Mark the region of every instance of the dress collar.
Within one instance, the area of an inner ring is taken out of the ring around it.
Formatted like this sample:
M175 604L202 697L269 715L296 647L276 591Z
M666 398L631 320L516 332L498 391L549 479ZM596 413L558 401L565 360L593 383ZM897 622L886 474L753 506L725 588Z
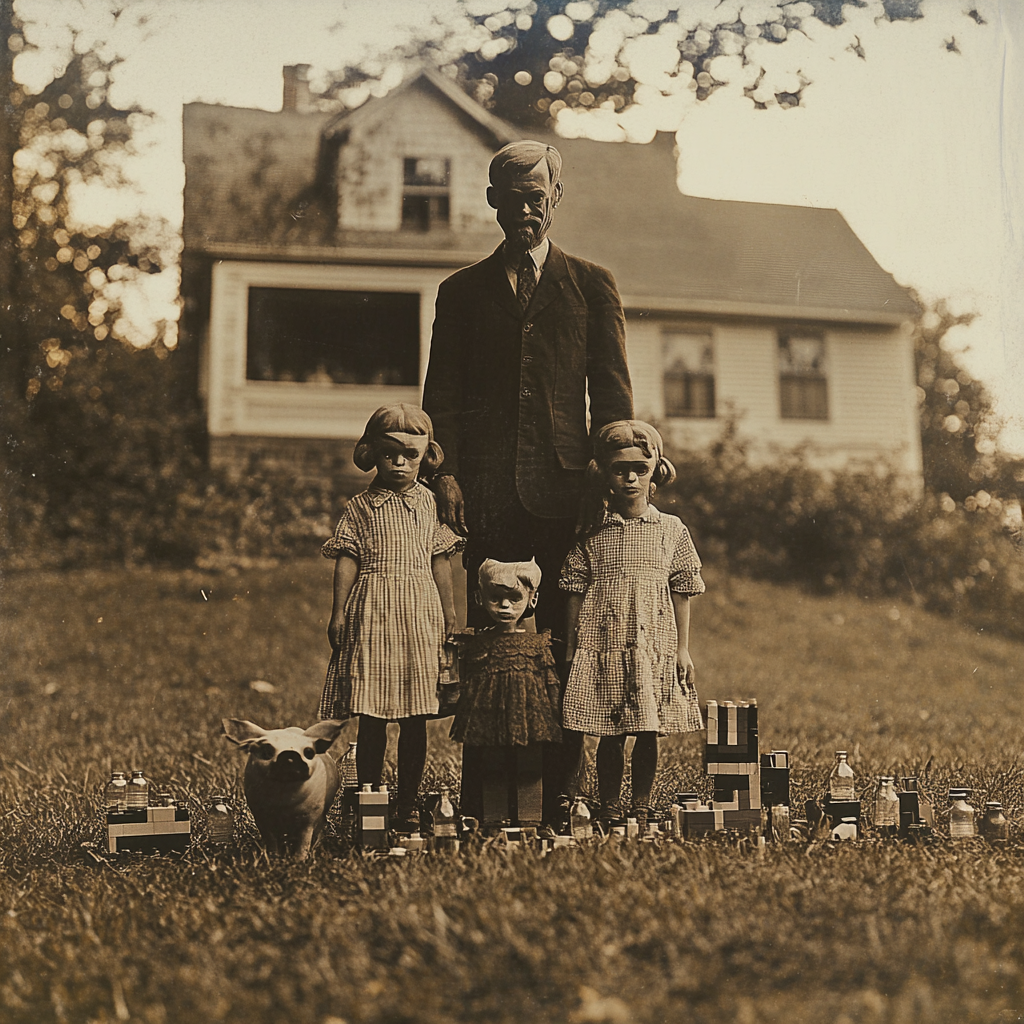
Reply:
M418 481L412 488L403 492L397 492L377 484L372 484L367 491L369 499L374 508L378 508L391 499L399 499L408 507L413 510L423 507L427 494L427 489Z
M629 522L639 520L650 523L655 523L659 521L662 515L656 507L649 503L646 510L640 517L631 517L627 519L620 514L606 507L602 525L618 525L623 527Z

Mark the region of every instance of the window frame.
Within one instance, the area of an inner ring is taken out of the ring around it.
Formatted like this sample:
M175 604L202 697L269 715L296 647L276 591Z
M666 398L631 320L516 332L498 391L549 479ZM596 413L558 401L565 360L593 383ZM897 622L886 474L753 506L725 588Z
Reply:
M660 334L659 368L663 413L666 419L695 420L713 420L717 418L718 392L717 384L718 368L716 331L712 325L688 324L663 327ZM695 407L690 411L679 411L679 407L669 408L667 386L670 376L667 360L667 352L671 337L680 335L706 339L711 353L711 371L707 372L684 370L681 375L671 375L682 385L684 404L691 393L691 389L700 382L710 382L710 412Z
M402 185L400 219L400 231L421 234L451 230L451 157L403 156L402 161ZM410 163L414 168L417 161L444 161L444 182L427 182L411 180L417 177L414 172L410 175ZM407 208L413 205L412 200L425 211L425 215L414 217L406 217Z
M831 417L830 385L828 339L825 331L797 326L779 328L776 333L776 375L778 390L778 408L780 420L804 422L829 422ZM819 343L821 355L819 368L788 370L783 366L783 350L794 338L813 339Z

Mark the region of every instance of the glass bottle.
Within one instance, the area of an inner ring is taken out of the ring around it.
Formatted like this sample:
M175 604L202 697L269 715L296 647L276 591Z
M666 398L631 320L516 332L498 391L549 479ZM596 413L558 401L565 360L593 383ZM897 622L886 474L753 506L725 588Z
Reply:
M573 804L571 816L572 837L578 841L592 837L593 831L591 816L588 806L582 798L578 797Z
M126 811L128 806L128 785L123 771L112 771L110 779L105 788L105 804L107 813L120 813Z
M131 777L127 785L127 809L132 810L146 809L149 804L149 783L142 770L132 770Z
M457 852L459 848L459 841L457 835L457 824L455 818L455 810L446 787L441 789L441 798L433 814L433 824L434 848L436 852Z
M899 799L896 793L894 783L894 777L882 776L878 781L874 804L873 823L875 827L891 834L896 830L899 824Z
M836 751L836 762L829 779L829 794L832 801L837 802L844 802L856 800L854 785L855 776L852 768L848 763L846 751Z
M211 796L208 807L207 816L207 835L211 842L221 844L230 844L233 839L233 812L226 795L219 794Z
M1004 816L1001 801L988 801L985 805L985 812L980 824L980 834L992 844L1003 846L1009 843L1009 820Z
M974 808L966 801L970 791L965 788L950 788L949 793L950 805L949 818L950 838L966 838L976 835Z

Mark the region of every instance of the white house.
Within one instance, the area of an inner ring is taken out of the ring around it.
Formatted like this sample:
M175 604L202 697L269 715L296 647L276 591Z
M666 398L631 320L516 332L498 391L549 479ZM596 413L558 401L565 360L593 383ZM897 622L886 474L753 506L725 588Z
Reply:
M339 116L305 111L301 66L286 69L286 108L279 113L192 103L184 108L185 203L183 277L185 339L198 351L197 385L205 401L212 462L230 464L256 450L269 459L318 463L324 451L357 438L371 410L388 401L418 402L427 361L436 287L452 270L486 256L502 238L484 195L489 157L520 132L488 113L443 76L426 69L389 94ZM648 146L550 138L563 155L565 192L551 235L562 248L612 269L626 309L628 354L638 416L656 421L676 445L703 446L716 437L732 414L759 459L801 444L822 468L892 459L909 477L920 479L921 460L909 322L918 310L909 295L882 269L835 210L698 199L679 193L673 138L660 136Z

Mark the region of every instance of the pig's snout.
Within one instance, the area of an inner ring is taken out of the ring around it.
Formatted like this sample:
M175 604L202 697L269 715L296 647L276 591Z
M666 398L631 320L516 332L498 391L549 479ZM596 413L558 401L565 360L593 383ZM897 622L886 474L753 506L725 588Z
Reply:
M303 780L309 778L311 765L298 751L292 750L278 752L270 767L274 773L282 778Z

